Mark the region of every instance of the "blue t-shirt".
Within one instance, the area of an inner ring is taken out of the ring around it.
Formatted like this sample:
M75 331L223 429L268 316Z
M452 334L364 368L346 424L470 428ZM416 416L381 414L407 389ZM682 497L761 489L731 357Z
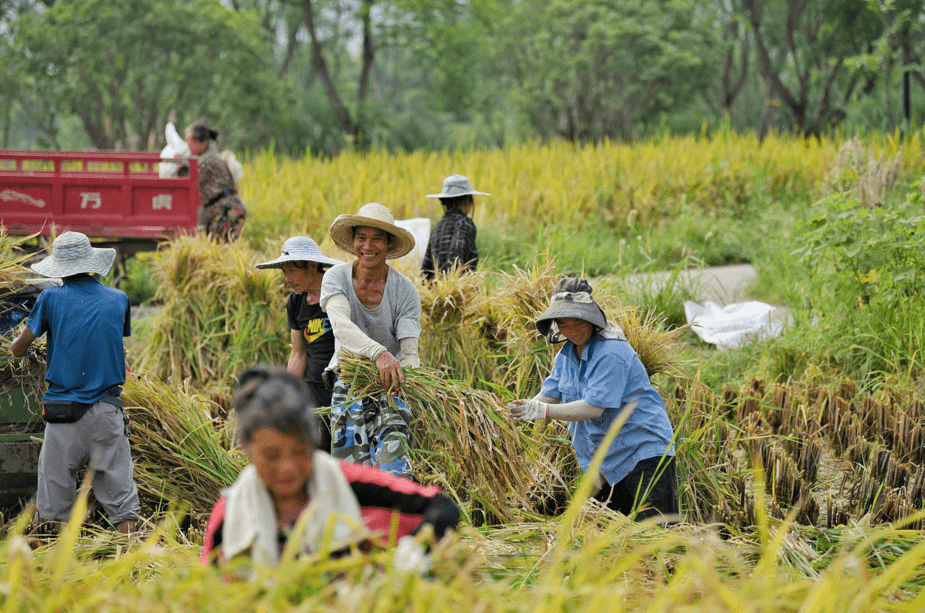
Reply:
M651 384L644 367L632 347L625 341L594 336L585 346L581 360L577 357L573 343L568 340L555 357L551 374L546 378L540 393L545 396L560 399L564 403L580 400L604 409L601 417L568 423L575 453L582 471L587 470L597 449L611 424L618 416L622 407L634 400L638 400L638 405L614 440L602 464L601 473L610 485L615 485L624 479L639 461L665 455L674 456L673 432L663 400Z
M68 280L62 286L47 288L41 292L25 325L38 337L47 333L46 379L48 388L44 395L44 400L69 401L94 403L103 398L108 390L125 383L125 359L123 337L131 334L129 302L125 292L103 285L89 275Z

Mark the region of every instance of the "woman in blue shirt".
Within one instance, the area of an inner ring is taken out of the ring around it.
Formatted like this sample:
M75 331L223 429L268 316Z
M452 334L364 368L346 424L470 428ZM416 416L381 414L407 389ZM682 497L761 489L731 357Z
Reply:
M579 467L586 471L610 426L625 407L633 411L611 444L602 464L598 480L600 488L594 497L613 509L629 515L636 511L636 519L678 514L673 438L674 434L663 400L651 384L645 368L619 328L614 324L608 324L605 314L591 296L592 288L586 280L567 276L556 285L550 306L536 321L537 330L553 343L566 342L555 358L552 371L545 381L539 394L532 399L516 400L509 404L512 419L519 421L561 419L567 421Z

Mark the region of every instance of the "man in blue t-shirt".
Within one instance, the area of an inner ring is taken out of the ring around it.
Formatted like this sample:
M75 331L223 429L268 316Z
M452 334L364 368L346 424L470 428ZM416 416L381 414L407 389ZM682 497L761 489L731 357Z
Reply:
M69 520L76 495L76 475L88 462L93 472L93 491L111 523L122 533L135 530L140 507L120 394L125 378L125 357L123 337L131 335L129 301L124 292L101 284L91 274L107 274L115 260L115 250L93 248L85 234L67 231L54 241L52 255L33 265L32 269L44 276L62 279L63 285L46 289L40 294L22 332L10 345L13 356L22 357L36 338L46 333L46 380L49 386L43 397L43 415L46 425L38 466L38 487L36 500L39 518L46 521L65 522Z

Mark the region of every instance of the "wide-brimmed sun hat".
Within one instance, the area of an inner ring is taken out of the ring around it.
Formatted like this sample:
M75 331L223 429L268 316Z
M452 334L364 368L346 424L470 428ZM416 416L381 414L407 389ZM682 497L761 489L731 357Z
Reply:
M454 174L444 179L442 192L438 194L429 194L425 197L432 198L453 198L468 195L477 195L490 196L490 194L478 191L474 189L468 177L458 174Z
M598 304L592 297L592 287L587 280L576 277L565 277L557 283L554 289L550 306L538 317L535 325L539 333L547 337L550 342L557 343L566 340L556 328L552 328L553 321L560 318L576 318L590 323L600 330L607 328L607 321L606 316Z
M282 268L283 263L301 261L318 263L328 267L343 263L342 261L327 257L322 254L318 245L313 239L303 236L296 236L288 239L284 242L282 249L282 255L274 260L257 264L255 267L259 269L276 268Z
M78 232L65 232L57 237L53 243L53 250L51 255L38 262L31 265L32 269L44 276L54 278L61 278L83 273L96 273L102 275L107 274L112 267L116 256L116 250L111 248L93 248L87 236Z
M382 204L373 202L363 205L355 215L341 214L334 220L328 232L338 248L355 255L353 244L354 233L352 228L362 226L371 227L383 230L393 236L387 252L387 259L395 259L407 254L415 247L415 241L413 235L407 230L398 226L394 222L394 217L390 210Z

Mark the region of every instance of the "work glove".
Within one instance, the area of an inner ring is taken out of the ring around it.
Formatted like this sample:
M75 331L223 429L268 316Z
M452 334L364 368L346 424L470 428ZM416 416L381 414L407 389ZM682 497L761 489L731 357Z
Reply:
M338 376L334 369L325 369L322 373L322 381L324 386L327 391L333 392L335 383L338 377Z
M547 403L533 399L525 399L523 400L516 400L511 402L507 405L510 411L511 418L516 421L530 421L548 419L548 407Z
M394 567L406 572L414 572L422 575L428 572L431 567L431 562L430 557L425 550L423 544L417 542L414 536L407 535L398 540L394 553Z

